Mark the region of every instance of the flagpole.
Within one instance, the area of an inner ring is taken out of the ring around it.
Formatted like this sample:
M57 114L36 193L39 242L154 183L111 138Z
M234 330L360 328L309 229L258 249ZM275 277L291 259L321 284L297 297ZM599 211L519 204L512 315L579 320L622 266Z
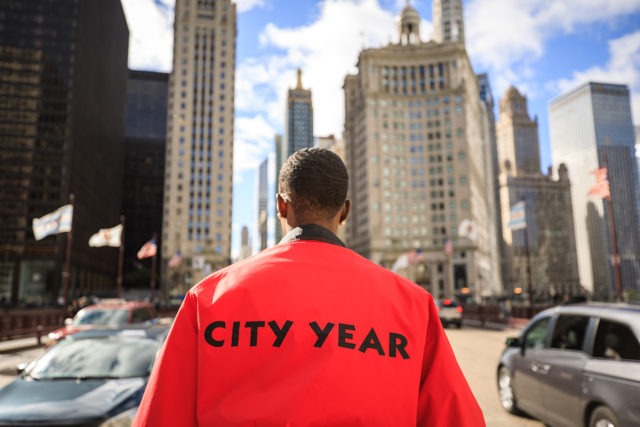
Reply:
M121 214L120 218L122 229L120 237L119 258L118 262L117 285L117 295L120 299L122 296L122 283L123 265L125 242L124 244L125 230L125 216Z
M69 194L69 199L72 211L72 216L70 229L68 233L67 239L66 256L65 265L65 269L63 273L63 306L66 308L68 305L68 295L70 276L71 257L72 241L73 223L73 219L75 215L73 212L74 206L74 193Z
M612 262L614 270L614 277L618 301L624 301L624 296L622 291L620 259L618 247L617 236L614 218L614 213L612 200L611 187L609 191L609 196L607 199L609 218L609 224L611 237L612 251ZM607 170L607 178L610 182L608 175L608 161L607 154L603 151L603 165Z

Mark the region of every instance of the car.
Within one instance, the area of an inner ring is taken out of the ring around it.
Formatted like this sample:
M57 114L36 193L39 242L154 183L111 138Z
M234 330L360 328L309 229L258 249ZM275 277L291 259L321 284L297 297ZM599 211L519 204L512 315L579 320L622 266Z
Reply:
M523 412L551 426L627 427L640 426L640 304L624 303L582 303L559 306L547 309L534 316L517 337L506 338L506 346L497 365L497 383L501 403L504 409L515 414Z
M463 327L462 326L463 307L456 301L451 299L436 300L436 306L438 310L440 320L443 326L447 327L452 324L459 328Z
M26 366L14 381L0 389L0 426L51 426L122 427L131 425L145 389L156 355L168 332L170 326L157 324L148 327L130 326L123 328L89 330L67 336L52 346L40 357Z
M110 328L122 326L128 324L145 323L151 323L158 317L154 305L148 302L132 301L127 301L123 299L103 299L97 303L83 308L72 318L65 319L65 326L53 331L48 334L49 344L52 344L66 336L80 331L89 329L110 327Z

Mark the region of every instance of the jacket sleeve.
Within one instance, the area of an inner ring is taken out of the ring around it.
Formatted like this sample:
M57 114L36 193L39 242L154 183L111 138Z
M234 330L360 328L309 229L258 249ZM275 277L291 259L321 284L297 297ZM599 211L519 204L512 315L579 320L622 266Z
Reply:
M177 314L167 338L158 355L135 419L133 423L134 427L150 426L155 427L172 427L176 426L187 427L196 426L197 348L197 305L195 296L189 292Z
M433 299L429 296L428 305L428 324L423 359L418 406L418 426L441 427L485 427L485 423L483 414L459 366L439 318Z

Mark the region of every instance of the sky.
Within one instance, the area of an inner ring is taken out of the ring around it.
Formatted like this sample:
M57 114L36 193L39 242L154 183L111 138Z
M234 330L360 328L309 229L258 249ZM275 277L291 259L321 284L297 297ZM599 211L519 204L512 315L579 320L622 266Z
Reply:
M396 17L406 4L406 0L237 0L238 33L236 54L233 223L232 230L232 255L237 254L242 226L249 226L255 248L257 215L256 177L259 164L274 151L274 134L284 132L286 90L295 86L297 68L301 68L303 87L311 89L314 108L314 136L341 135L344 123L344 97L342 87L346 74L355 72L359 52L364 48L380 47L397 40ZM640 0L463 0L467 50L475 73L488 73L496 105L511 84L527 97L530 116L538 118L543 172L552 164L548 124L548 106L550 100L588 81L626 84L630 89L633 123L640 126ZM121 0L130 30L129 69L170 72L172 67L173 23L174 0ZM420 31L422 41L431 40L433 31L431 0L412 0L411 5L420 13L422 20Z

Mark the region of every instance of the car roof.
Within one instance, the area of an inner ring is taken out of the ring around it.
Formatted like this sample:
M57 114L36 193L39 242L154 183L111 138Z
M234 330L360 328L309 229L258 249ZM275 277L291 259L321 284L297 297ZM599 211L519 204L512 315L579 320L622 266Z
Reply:
M89 309L106 308L123 308L146 307L150 307L154 306L149 302L137 301L129 301L122 299L105 299L93 304L83 308Z
M115 328L93 329L82 331L72 334L64 339L82 340L80 339L98 338L111 337L120 338L135 337L162 340L167 335L171 325L167 323L159 323L161 324L145 325L132 325Z
M589 302L587 303L582 303L562 305L547 309L539 313L536 317L553 313L562 314L572 314L590 316L595 316L626 323L633 325L634 329L640 330L640 304L636 303L618 303L596 302Z

